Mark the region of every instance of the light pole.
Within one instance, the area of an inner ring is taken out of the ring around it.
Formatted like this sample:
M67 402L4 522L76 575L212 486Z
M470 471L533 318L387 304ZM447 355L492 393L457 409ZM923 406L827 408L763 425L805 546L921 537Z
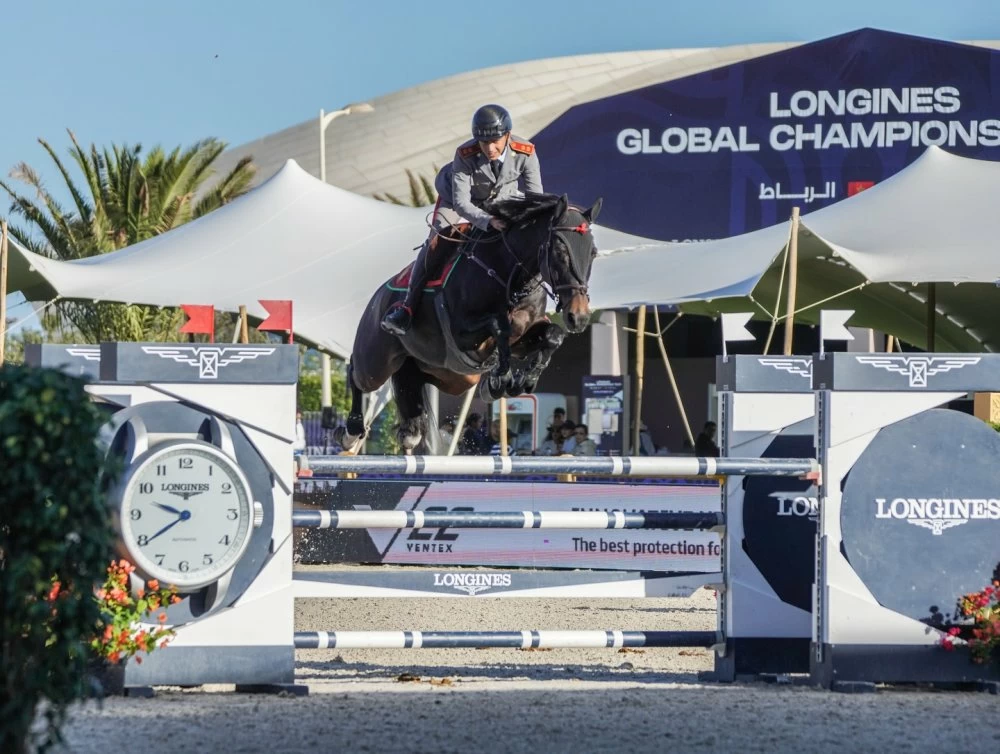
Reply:
M327 113L321 108L319 113L320 163L320 180L326 184L326 146L325 131L329 124L338 117L358 113L368 113L374 110L373 106L368 103L357 103L349 105L342 109ZM324 351L321 355L321 407L326 407L332 405L331 376L331 362L330 355Z

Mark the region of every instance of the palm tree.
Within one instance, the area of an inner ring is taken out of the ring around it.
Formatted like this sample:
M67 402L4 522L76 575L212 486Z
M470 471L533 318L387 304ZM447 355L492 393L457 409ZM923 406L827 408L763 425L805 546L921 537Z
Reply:
M385 201L399 205L418 207L435 204L437 200L437 194L432 181L422 174L416 177L410 169L405 170L409 182L410 196L408 201L402 200L390 193L374 194L373 198L381 201ZM438 168L434 165L433 173L437 174Z
M143 157L141 146L117 145L99 150L93 143L87 153L69 130L72 145L69 154L84 178L79 185L47 141L38 139L56 166L68 189L74 207L67 211L46 188L38 172L22 161L11 170L10 177L27 185L35 196L31 199L0 179L0 185L12 199L11 213L23 217L31 231L11 225L10 234L28 249L45 256L64 261L80 259L120 249L168 231L224 205L248 190L255 172L251 157L243 157L224 178L209 186L213 164L227 145L216 139L201 140L182 150L179 146L168 153L158 146ZM178 339L176 329L182 316L178 310L137 305L79 302L58 302L55 310L42 320L47 332L57 333L67 321L83 341L95 342L106 340Z

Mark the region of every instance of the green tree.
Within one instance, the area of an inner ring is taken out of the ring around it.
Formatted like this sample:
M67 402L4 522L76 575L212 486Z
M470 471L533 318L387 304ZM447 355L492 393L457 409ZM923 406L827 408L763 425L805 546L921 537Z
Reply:
M12 364L23 364L24 360L25 345L29 343L41 343L42 339L41 335L38 331L26 330L15 333L7 332L4 343L5 363ZM12 324L12 320L8 320L8 326Z
M432 180L421 174L417 177L410 169L405 170L409 182L410 194L408 200L403 200L390 193L374 194L375 199L399 205L418 207L436 204L437 198L437 193ZM438 173L438 168L434 166L434 175Z
M244 157L222 178L209 185L214 173L212 166L227 145L216 139L208 139L168 152L157 146L143 156L141 145L117 145L99 150L93 143L86 151L69 130L71 160L82 176L82 183L72 176L66 164L45 139L38 140L55 165L71 196L73 207L65 209L45 186L37 170L22 161L11 170L10 177L30 188L30 195L18 191L11 183L0 180L0 185L12 199L11 213L25 220L27 227L11 226L11 235L27 248L48 257L64 261L81 259L124 248L168 231L204 215L247 192L255 172L251 156ZM47 332L68 323L83 341L120 340L177 340L180 336L175 332L184 315L178 309L136 305L59 301L42 321Z

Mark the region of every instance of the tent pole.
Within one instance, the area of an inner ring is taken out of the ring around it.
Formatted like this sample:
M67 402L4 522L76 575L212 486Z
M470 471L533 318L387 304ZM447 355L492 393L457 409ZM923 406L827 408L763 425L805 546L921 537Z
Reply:
M240 342L244 344L249 344L248 333L248 322L246 305L240 305L239 309L240 325Z
M935 343L936 337L936 283L928 283L927 304L927 322L926 326L927 338L927 352L934 352L936 347Z
M674 396L684 427L687 436L693 449L695 441L672 368L665 346L662 335L658 313L658 309L654 307L654 319L657 332L657 341L661 355Z
M783 251L781 270L781 274L779 278L779 284L775 300L773 313L771 313L771 322L768 333L762 353L767 356L774 334L779 316L781 296L788 260L792 229L790 223L790 234Z
M6 326L6 305L8 260L8 222L4 219L0 224L0 367L4 364L5 358Z
M636 351L636 381L635 410L633 421L632 451L634 455L639 455L639 441L641 418L641 412L644 376L644 353L646 306L642 304L638 311L636 333L637 340Z
M794 318L796 299L798 264L798 241L799 219L799 206L792 207L791 230L789 245L789 279L784 336L784 355L792 355L792 350L794 327Z
M886 338L886 346L885 351L890 354L894 348L894 336L890 334Z
M500 425L499 432L500 436L499 440L500 444L500 455L505 457L509 455L507 451L507 435L508 427L507 404L506 397L499 398L500 410Z
M464 426L476 389L473 385L466 393L456 424L452 440L446 454L452 457L456 450L462 434L464 430Z

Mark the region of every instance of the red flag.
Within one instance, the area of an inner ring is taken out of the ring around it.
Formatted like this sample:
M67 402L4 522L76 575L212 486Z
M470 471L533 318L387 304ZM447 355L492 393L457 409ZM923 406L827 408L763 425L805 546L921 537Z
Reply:
M875 185L875 181L850 181L847 185L847 196L850 197Z
M258 331L267 331L288 332L290 344L292 341L293 321L291 300L259 300L260 304L267 310L268 316L258 327Z
M197 333L203 333L209 335L210 342L214 342L214 306L210 305L182 305L180 306L189 319L179 330L179 332L192 334Z

